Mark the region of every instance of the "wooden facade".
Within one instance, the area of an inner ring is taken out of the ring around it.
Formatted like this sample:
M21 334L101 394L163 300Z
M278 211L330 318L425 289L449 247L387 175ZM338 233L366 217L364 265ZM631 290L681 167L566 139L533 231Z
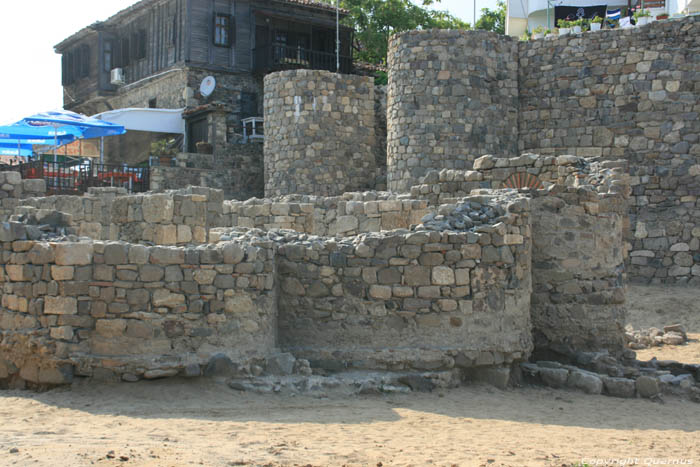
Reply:
M74 107L92 98L113 95L119 88L111 83L111 71L117 67L123 70L125 85L181 67L193 67L220 72L261 74L283 68L312 68L329 69L329 61L335 62L335 12L332 7L296 0L144 0L102 22L95 24L75 34L55 47L63 57L64 85L67 107ZM350 72L352 30L342 27L341 38L344 72ZM80 67L76 65L75 56L81 59ZM86 66L83 62L88 55L89 62Z

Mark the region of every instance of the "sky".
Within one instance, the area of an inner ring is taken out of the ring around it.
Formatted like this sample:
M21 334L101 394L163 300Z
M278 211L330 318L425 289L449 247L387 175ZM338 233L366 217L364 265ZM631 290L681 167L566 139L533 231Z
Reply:
M0 74L0 124L9 124L29 115L62 107L61 67L59 54L55 54L53 47L67 37L96 21L104 20L121 10L135 4L136 0L36 0L29 2L10 0L3 0L3 26L0 30L0 56L3 61L3 70ZM467 22L473 23L473 3L469 0L443 0L435 7L445 10ZM482 7L495 8L496 0L477 0L477 18Z

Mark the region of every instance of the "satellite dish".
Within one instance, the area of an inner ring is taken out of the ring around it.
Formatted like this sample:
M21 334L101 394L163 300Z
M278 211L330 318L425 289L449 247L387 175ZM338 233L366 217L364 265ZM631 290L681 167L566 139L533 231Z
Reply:
M203 80L200 86L200 90L201 94L205 97L209 97L213 92L216 86L216 79L212 76L206 76Z

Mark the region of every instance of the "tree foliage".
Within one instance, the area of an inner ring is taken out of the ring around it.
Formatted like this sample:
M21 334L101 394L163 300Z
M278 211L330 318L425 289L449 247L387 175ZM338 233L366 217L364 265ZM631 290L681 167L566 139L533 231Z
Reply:
M350 12L344 23L355 28L355 59L374 64L386 64L388 39L393 34L408 30L438 28L469 29L470 25L444 11L429 10L427 7L440 0L423 0L421 6L415 4L408 0L340 0L340 6ZM334 0L325 0L329 3L334 3Z
M496 32L501 34L505 34L506 4L504 0L497 0L497 7L494 11L487 8L481 8L481 17L476 22L476 29Z

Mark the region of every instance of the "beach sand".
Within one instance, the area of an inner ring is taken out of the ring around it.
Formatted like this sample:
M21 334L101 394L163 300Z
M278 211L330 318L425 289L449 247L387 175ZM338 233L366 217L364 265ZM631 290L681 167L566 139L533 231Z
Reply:
M116 384L85 382L41 393L26 391L0 391L0 465L42 465L53 466L98 465L143 465L150 466L199 465L382 466L398 465L525 466L625 465L659 465L662 461L700 465L700 404L668 397L663 402L595 396L572 391L528 387L503 390L477 385L425 393L320 398L284 395L259 395L234 391L220 381L171 379ZM697 289L630 287L630 322L637 328L681 322L697 341L688 345L650 349L648 356L700 362L697 340L700 335L700 313Z

